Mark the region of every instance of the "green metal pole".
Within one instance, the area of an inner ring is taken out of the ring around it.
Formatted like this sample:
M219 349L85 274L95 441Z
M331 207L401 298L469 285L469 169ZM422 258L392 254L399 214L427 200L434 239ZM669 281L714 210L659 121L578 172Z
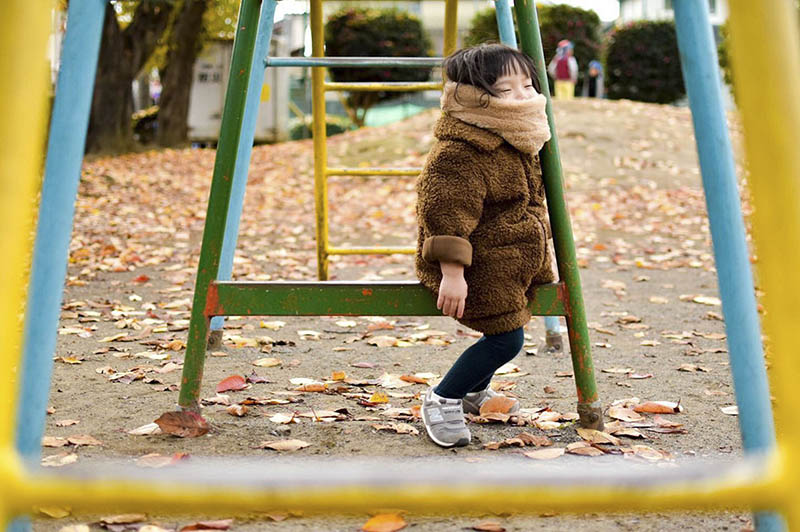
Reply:
M199 262L178 405L184 409L199 410L198 400L203 373L207 340L209 332L210 320L205 312L210 284L217 278L232 186L243 122L252 61L257 36L260 0L243 0L240 9L218 145Z
M566 318L574 373L578 396L578 410L581 426L602 429L603 425L602 411L597 392L580 279L575 252L574 241L562 183L562 171L551 100L548 82L537 14L533 0L516 0L515 4L522 48L534 61L541 86L547 99L546 110L553 138L540 151L540 157L550 219L553 230L560 279L565 285L567 314Z

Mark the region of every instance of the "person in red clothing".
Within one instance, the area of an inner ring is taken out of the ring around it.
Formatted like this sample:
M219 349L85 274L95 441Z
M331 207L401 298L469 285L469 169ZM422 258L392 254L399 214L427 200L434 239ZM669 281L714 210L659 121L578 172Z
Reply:
M573 43L566 39L559 42L556 54L548 66L548 71L555 80L555 98L567 100L573 99L578 75L578 65L573 53Z

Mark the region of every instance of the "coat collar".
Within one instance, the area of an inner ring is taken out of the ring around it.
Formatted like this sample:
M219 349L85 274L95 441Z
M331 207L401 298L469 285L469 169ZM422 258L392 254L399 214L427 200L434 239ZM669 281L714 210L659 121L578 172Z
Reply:
M434 128L434 133L435 137L441 140L456 140L465 141L484 151L492 151L498 148L505 141L502 137L492 132L467 123L452 117L445 113L442 113Z

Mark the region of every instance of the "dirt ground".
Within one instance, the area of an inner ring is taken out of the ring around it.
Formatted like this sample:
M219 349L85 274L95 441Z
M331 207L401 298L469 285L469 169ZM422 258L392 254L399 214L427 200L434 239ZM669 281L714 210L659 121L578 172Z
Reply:
M258 375L269 382L252 383L247 390L223 392L231 406L251 397L291 400L290 404L252 405L243 417L230 416L224 404L207 404L202 412L213 428L206 437L180 439L166 434L132 435L128 431L151 423L163 413L174 410L214 152L210 150L169 150L87 161L81 186L52 387L46 436L92 435L102 446L44 447L44 458L75 452L79 464L112 457L134 464L145 455L187 453L194 462L205 456L254 456L270 461L281 455L340 457L434 457L443 461L491 460L498 456L530 462L517 447L488 451L482 445L518 435L520 426L470 423L473 443L455 452L439 449L426 438L421 421L393 418L389 415L418 404L426 385L408 383L396 389L390 377L420 373L442 374L475 337L450 318L357 317L257 318L227 320L223 348L207 357L201 398L215 399L215 386L230 375ZM714 269L690 116L687 109L634 103L579 100L557 103L556 121L583 285L599 394L605 410L620 399L680 402L684 412L664 417L681 424L686 433L669 434L642 430L645 440L624 439L620 446L645 445L660 452L660 465L706 458L728 461L741 455L737 418L720 410L735 404ZM310 141L255 147L233 275L235 279L315 279L313 179ZM332 178L329 187L332 245L413 244L413 178ZM752 527L747 513L565 516L548 513L543 515L405 515L409 530L442 531L469 529L486 520L499 522L506 530L746 530ZM545 353L543 321L535 317L526 328L526 351L512 362L519 368L496 379L527 408L546 408L564 414L575 412L576 399L569 355ZM430 144L435 112L428 112L398 124L344 134L330 139L329 165L419 166ZM331 266L332 279L414 279L411 256L336 257ZM231 530L359 530L369 515L322 516L293 515L280 522L256 516L236 517ZM290 379L329 380L334 372L345 372L349 380L373 382L349 387L345 393L301 393ZM548 436L557 448L581 440L569 420L547 430L528 425L526 432ZM301 416L298 423L275 423L274 414L298 415L346 409L338 421L320 422ZM95 522L96 515L51 519L39 516L33 528L49 532L69 524ZM258 448L261 442L288 438L303 440L311 445L289 454ZM198 516L166 517L149 514L144 522L173 529L198 520ZM419 433L401 434L373 428L374 424L409 422ZM373 392L387 392L389 403L363 406ZM399 345L381 348L367 342L393 336ZM255 366L254 360L279 358L276 367Z

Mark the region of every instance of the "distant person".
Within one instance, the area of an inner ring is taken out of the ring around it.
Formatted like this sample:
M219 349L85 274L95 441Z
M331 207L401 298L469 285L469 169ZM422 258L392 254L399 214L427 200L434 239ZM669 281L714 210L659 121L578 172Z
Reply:
M548 71L555 80L555 98L561 100L570 100L574 98L575 89L575 85L577 81L579 69L577 61L574 57L573 52L574 44L570 41L565 39L559 42L556 54L548 66Z
M461 354L438 385L426 391L420 411L430 440L442 447L465 446L472 439L464 418L465 412L478 416L481 406L499 394L489 385L496 370L519 354L524 342L523 328L531 319L529 304L536 286L554 281L548 241L550 230L538 153L551 134L545 110L546 99L540 92L533 60L518 50L499 44L485 44L456 51L442 63L446 79L441 100L442 114L433 130L436 139L417 182L417 215L419 234L415 268L422 285L432 292L442 312L484 335ZM519 402L509 397L509 414L520 410Z
M582 92L582 97L599 98L604 98L604 78L602 65L597 59L590 62L587 76L584 81Z

